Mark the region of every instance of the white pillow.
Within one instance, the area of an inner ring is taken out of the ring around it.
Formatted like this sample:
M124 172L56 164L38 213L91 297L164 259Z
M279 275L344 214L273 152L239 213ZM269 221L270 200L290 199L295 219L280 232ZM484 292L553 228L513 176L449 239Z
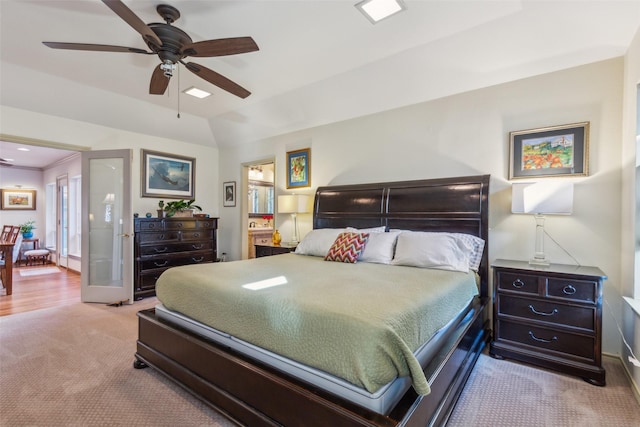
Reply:
M386 230L386 226L380 226L378 227L360 229L352 227L347 227L347 231L362 233L384 233Z
M478 271L482 258L484 250L485 241L479 237L470 234L462 233L454 233L440 232L437 234L444 234L449 235L457 239L462 240L464 245L469 245L472 249L468 255L469 261L469 268L475 271ZM406 232L412 232L409 230L393 229L389 231Z
M340 233L344 232L345 228L336 229L327 228L323 229L315 229L310 231L297 246L295 252L296 254L325 257L334 242Z
M468 272L469 268L469 261L468 254L474 249L470 244L447 233L421 232L408 232L406 231L399 234L396 245L395 255L392 261L392 265L399 265L459 271L464 272Z
M373 232L369 234L369 238L363 254L359 257L359 262L365 262L386 264L390 264L393 258L396 244L396 240L400 232Z

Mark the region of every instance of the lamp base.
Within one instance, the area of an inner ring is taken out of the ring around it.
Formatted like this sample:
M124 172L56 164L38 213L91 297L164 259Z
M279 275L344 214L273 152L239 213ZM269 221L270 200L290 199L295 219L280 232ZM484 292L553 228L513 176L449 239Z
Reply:
M545 266L549 266L550 264L550 262L548 258L539 258L533 257L535 258L530 259L529 262L530 265Z

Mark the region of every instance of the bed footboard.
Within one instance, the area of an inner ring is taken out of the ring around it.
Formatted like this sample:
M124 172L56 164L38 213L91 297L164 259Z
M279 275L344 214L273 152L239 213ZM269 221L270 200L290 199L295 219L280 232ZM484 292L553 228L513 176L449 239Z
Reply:
M445 424L466 381L489 335L483 321L484 304L478 300L449 342L425 370L433 391L429 396L418 396L411 388L387 417L360 407L323 391L183 329L156 317L154 309L139 311L139 333L135 366L149 365L238 423L249 426L381 426L417 426Z

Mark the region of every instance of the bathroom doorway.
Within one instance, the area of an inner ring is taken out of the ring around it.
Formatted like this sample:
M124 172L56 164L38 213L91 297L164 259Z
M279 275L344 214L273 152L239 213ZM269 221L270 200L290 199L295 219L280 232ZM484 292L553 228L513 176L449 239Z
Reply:
M275 163L273 159L260 160L243 165L244 169L243 178L244 183L243 187L243 227L243 258L255 258L255 244L265 241L271 241L275 223Z

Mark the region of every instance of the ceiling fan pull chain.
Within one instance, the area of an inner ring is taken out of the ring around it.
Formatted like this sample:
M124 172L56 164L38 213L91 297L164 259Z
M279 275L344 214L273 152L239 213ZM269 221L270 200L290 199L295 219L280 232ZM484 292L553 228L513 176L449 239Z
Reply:
M178 109L177 118L180 119L180 84L181 78L180 68L178 67L178 89L177 93L178 103Z

